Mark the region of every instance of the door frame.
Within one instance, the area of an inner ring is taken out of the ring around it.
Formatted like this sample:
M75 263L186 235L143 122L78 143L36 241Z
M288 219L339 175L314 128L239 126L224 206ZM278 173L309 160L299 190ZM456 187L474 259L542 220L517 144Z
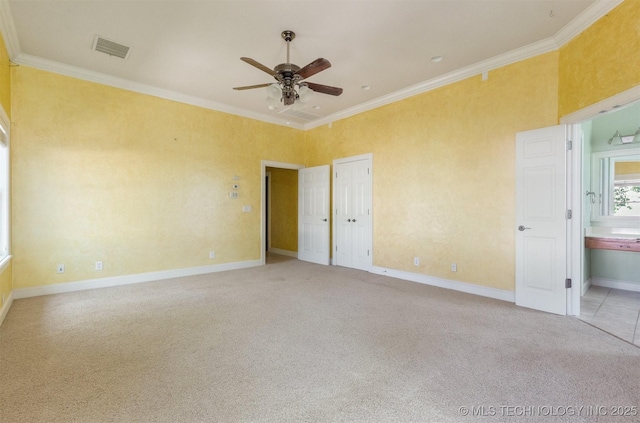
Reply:
M567 315L580 316L581 283L583 278L584 242L582 196L584 185L582 178L583 148L584 141L582 135L581 124L600 115L640 100L640 85L637 86L560 118L560 123L569 125L568 132L573 145L572 152L573 159L571 167L568 171L569 179L567 185L567 194L568 206L572 211L572 217L570 227L570 235L568 239L568 262L572 264L568 265L568 277L572 279L572 284L567 301Z
M330 265L336 265L336 262L334 254L337 246L337 226L335 220L335 213L333 212L336 202L336 190L335 176L336 166L339 164L363 160L368 160L370 168L369 199L370 221L369 219L368 235L370 255L368 266L370 272L373 265L374 250L373 247L373 176L374 172L373 165L373 152L364 154L337 159L333 160L331 171L331 209L330 213L332 217L331 238L331 244Z
M301 164L288 163L284 162L279 162L267 160L261 160L261 174L260 178L261 184L260 209L260 264L265 266L266 259L265 242L266 226L268 222L265 222L265 216L267 204L266 193L266 184L265 180L266 176L266 169L267 167L298 170L306 167Z

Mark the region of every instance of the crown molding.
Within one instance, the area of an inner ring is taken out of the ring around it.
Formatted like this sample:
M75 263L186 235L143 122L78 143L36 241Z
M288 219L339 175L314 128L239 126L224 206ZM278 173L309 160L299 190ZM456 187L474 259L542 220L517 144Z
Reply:
M304 124L305 131L316 127L349 117L432 90L511 64L545 53L556 50L558 48L552 37L498 56L485 60L449 73L378 98L320 119Z
M221 112L288 127L296 127L295 123L289 124L282 120L276 119L269 116L250 112L213 101L197 97L191 96L160 88L86 69L69 65L43 58L26 54L21 54L13 60L14 63L73 77L84 80L153 96ZM302 129L301 125L298 129Z
M580 14L556 33L553 37L559 48L566 44L616 7L624 2L624 0L597 0Z
M501 67L545 53L556 50L571 40L623 2L625 0L597 0L553 36L546 39L512 51L449 73L444 75L387 95L328 116L305 124L303 129L308 130L362 113L370 110L451 84Z
M12 62L77 78L110 86L196 106L220 112L227 113L278 125L303 130L307 130L340 120L450 84L520 61L548 52L556 50L568 42L623 2L625 0L597 0L552 37L432 79L392 93L328 116L306 123L293 123L264 114L251 112L202 98L191 96L77 67L22 53L8 0L0 0L0 30L4 38L8 53Z
M0 0L0 28L10 60L12 60L19 55L21 51L17 34L13 19L9 1L7 0Z

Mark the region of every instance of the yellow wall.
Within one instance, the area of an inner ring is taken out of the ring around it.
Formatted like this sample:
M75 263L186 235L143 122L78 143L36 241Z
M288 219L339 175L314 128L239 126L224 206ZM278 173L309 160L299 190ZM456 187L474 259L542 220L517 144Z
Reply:
M0 34L0 104L8 116L11 117L11 84L9 58L2 36ZM3 297L6 301L7 296L12 292L12 267L10 262L4 269L0 270L0 309L4 304Z
M295 170L275 168L270 168L271 178L271 240L270 247L298 252L298 174Z
M13 71L13 168L14 182L13 215L14 288L20 288L103 277L260 259L260 185L261 161L302 162L302 131L269 124L20 66ZM240 176L240 199L229 199L234 174ZM58 262L67 266L64 275L55 273ZM94 271L94 261L103 261L104 271ZM253 213L242 213L242 205L253 205ZM215 260L208 259L210 249L216 252Z
M559 84L560 90L559 115L564 116L634 87L640 85L640 0L627 0L560 49L560 65Z
M333 159L371 152L373 156L373 236L374 265L510 290L514 290L514 230L515 134L519 131L557 124L557 77L558 53L553 52L490 72L488 81L482 81L479 76L367 112L306 133L307 163L311 165L330 163ZM452 273L449 266L453 262L458 263L458 273ZM419 267L413 266L413 256L422 259Z

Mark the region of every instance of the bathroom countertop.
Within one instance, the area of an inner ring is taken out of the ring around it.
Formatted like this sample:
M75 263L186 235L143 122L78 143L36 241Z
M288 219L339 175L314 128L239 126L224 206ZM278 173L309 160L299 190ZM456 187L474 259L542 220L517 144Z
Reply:
M623 228L601 227L588 227L585 231L585 237L599 238L620 239L626 239L633 240L640 239L640 228Z

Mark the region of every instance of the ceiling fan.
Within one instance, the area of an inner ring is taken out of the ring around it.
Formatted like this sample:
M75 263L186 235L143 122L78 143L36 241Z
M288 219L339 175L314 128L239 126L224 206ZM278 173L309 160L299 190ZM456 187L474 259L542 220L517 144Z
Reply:
M269 97L278 99L286 105L292 105L297 100L304 101L303 99L309 94L309 90L329 95L338 96L344 92L342 88L302 81L330 67L331 63L327 59L319 58L305 66L301 68L290 62L290 43L295 37L295 32L286 30L281 33L282 38L287 42L287 61L276 66L272 70L251 58L241 57L241 60L267 73L276 79L277 83L268 83L248 86L234 87L233 90L242 90L269 87Z

